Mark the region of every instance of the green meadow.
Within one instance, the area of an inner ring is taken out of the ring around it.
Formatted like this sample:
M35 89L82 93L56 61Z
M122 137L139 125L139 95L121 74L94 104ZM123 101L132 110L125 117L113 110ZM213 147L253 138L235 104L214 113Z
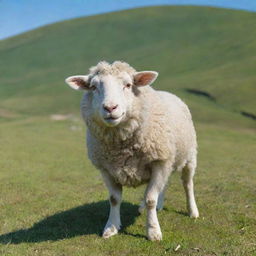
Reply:
M0 255L17 256L23 255L64 256L139 255L252 256L256 255L256 122L253 118L256 114L256 13L201 7L171 7L163 6L137 9L71 20L43 27L15 37L0 41L0 250ZM101 233L108 216L108 194L100 175L87 158L85 144L85 127L80 116L79 107L82 94L72 90L63 82L66 77L76 74L87 74L88 68L101 60L124 60L139 70L155 70L159 72L159 77L152 87L175 93L185 101L191 109L198 136L199 149L197 174L195 178L195 187L200 216L197 220L190 219L186 212L184 191L177 172L171 177L164 208L158 215L163 234L163 242L149 242L145 236L145 214L138 215L138 205L143 195L144 187L124 190L123 203L121 208L122 228L120 234L107 240L101 239Z

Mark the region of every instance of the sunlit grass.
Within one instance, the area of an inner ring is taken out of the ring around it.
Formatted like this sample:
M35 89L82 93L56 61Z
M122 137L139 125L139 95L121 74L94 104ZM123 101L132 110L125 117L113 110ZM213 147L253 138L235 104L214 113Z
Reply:
M255 114L255 63L253 54L256 46L255 14L245 12L194 7L155 7L68 21L44 28L0 42L0 142L0 255L18 256L23 255L91 256L112 255L206 255L251 256L256 254L256 197L256 171L255 156L256 148L255 121L244 117L238 112L242 109ZM107 240L101 239L101 233L108 216L108 194L99 173L87 159L85 145L85 129L79 114L79 102L82 95L71 90L64 84L64 79L69 75L86 73L88 68L102 59L111 60L121 59L129 62L138 69L157 70L161 74L153 87L174 92L190 106L197 131L199 148L198 163L195 186L200 216L199 220L192 220L186 215L185 198L178 172L171 177L164 210L158 213L164 241L153 243L145 238L145 214L138 216L137 207L143 195L144 186L134 189L124 189L124 200L121 211L123 227L119 235ZM209 92L216 98L215 102L203 97L187 93L185 88L195 88ZM54 114L68 115L65 121L55 121L50 117Z

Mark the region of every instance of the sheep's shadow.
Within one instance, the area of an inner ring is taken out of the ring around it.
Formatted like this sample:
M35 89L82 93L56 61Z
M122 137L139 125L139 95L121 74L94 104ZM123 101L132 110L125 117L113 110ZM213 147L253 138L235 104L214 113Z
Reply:
M36 223L31 227L27 229L23 229L0 235L0 243L5 244L17 244L25 242L26 243L34 243L46 241L54 241L84 235L95 234L100 236L108 217L109 207L108 201L99 201L101 202L87 204L70 209L47 217ZM138 206L131 204L127 202L123 202L121 208L122 229L124 234L126 233L125 228L134 223L136 217L139 215L138 210Z

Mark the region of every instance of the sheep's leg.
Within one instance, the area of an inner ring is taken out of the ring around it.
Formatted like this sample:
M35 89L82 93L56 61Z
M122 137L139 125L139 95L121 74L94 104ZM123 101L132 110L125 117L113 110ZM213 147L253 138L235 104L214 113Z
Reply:
M161 191L158 197L156 209L158 210L156 211L159 211L163 209L164 199L165 189L164 187L163 191ZM145 201L144 198L141 202L138 210L141 215L146 207Z
M163 209L164 202L164 198L165 192L166 187L164 187L162 191L160 193L158 197L157 206L157 210L159 211Z
M185 191L187 203L187 207L189 214L189 216L193 218L197 218L199 217L199 213L195 199L194 192L193 175L194 177L196 165L197 164L190 162L183 168L181 179L182 177L183 184Z
M110 197L109 198L110 206L110 210L109 217L104 229L103 234L103 238L108 238L118 233L118 229L119 230L121 225L120 214L120 208L122 197L122 187L121 185L116 183L110 175L106 172L102 172L102 175L109 192Z
M157 204L158 198L161 192L163 192L165 186L167 182L170 171L166 163L158 162L153 164L151 178L146 190L145 195L145 203L147 210L147 235L148 239L153 241L156 240L160 240L162 239L162 235L160 227L157 216Z
M140 214L142 214L146 206L145 204L145 200L143 199L141 202L138 210Z

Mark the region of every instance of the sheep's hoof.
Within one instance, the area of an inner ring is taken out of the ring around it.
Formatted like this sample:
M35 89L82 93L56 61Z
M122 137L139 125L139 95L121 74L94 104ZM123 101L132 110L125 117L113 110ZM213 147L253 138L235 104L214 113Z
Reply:
M118 233L118 229L112 224L111 226L105 227L105 229L104 229L102 237L105 239L110 238L112 236L117 234Z
M195 219L199 217L199 213L198 210L194 211L189 213L190 218L195 218Z
M149 227L147 236L150 241L158 241L162 240L162 235L161 230L153 229L154 228L150 228Z

